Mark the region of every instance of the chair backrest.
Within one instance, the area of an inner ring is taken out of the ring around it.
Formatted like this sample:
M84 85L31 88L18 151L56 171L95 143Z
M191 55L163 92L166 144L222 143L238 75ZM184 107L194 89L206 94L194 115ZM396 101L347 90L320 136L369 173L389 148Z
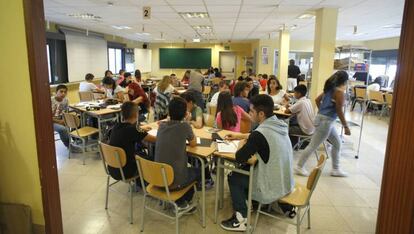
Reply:
M217 107L216 105L209 105L209 114L215 116L216 115Z
M355 96L356 98L360 98L365 100L366 98L366 88L360 88L356 87L355 90Z
M206 95L210 94L211 90L211 86L204 86L204 89L203 94Z
M241 119L240 128L240 132L243 133L249 133L251 129L251 121L249 120Z
M220 83L221 79L219 78L213 78L211 81L212 85L218 85Z
M145 159L139 156L137 156L137 160L139 172L141 177L150 184L160 187L165 187L165 182L167 186L171 185L172 184L174 179L174 175L173 168L169 165L164 163L160 163L148 160ZM165 176L166 181L165 180L164 182L163 173Z
M123 94L124 98L124 102L128 101L132 101L129 99L129 97L128 93L125 93Z
M387 104L391 106L393 101L393 94L391 93L385 93L385 100Z
M369 100L372 100L383 103L384 101L384 96L382 92L380 91L369 91L368 94Z
M307 81L299 81L299 85L303 85L307 86Z
M204 124L208 127L214 127L215 119L215 115L209 114L210 115L205 115L205 117Z
M92 101L94 100L94 96L93 92L87 91L83 91L85 92L79 92L79 98L81 102L85 102Z
M312 193L315 188L321 174L326 161L326 156L322 154L319 157L318 164L312 171L307 181L307 187L311 192Z
M76 129L78 128L80 124L80 120L79 119L75 114L69 113L63 113L63 115L64 121L67 127L71 129Z
M99 142L101 154L103 160L105 164L110 166L114 168L119 168L119 169L123 168L126 164L127 160L125 151L121 148L113 146L100 142Z

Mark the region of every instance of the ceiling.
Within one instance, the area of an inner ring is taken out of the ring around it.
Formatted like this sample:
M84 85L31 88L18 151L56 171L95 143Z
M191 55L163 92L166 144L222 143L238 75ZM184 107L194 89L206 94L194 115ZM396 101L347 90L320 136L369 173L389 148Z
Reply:
M337 40L368 40L400 36L400 28L383 28L387 25L401 24L404 4L404 0L44 0L45 15L46 20L60 24L118 36L137 41L153 42L190 41L197 35L203 41L232 41L274 38L278 36L277 32L284 23L288 27L295 25L295 29L291 30L291 40L313 40L314 36L315 19L298 19L301 14L325 7L335 7L339 8ZM208 12L209 18L192 18L182 17L178 12ZM90 13L102 18L98 20L88 20L71 17L68 15L80 13ZM151 6L151 19L143 19L142 6ZM211 34L206 30L196 30L191 26L206 26L211 26ZM131 29L116 29L111 26L127 26ZM353 33L355 24L357 27L357 34ZM142 35L143 30L151 35ZM114 3L111 7L108 2Z

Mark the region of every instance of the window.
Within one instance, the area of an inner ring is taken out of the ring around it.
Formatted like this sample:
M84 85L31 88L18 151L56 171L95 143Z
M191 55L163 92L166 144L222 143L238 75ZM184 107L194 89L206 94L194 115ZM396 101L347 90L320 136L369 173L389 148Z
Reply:
M62 39L55 35L49 36L51 36L47 38L46 47L48 66L48 75L50 84L55 84L68 83L67 55L66 50L66 41Z
M134 49L130 48L129 48L125 50L125 70L128 72L133 72L135 70L134 57Z
M124 64L123 57L123 49L119 48L108 48L108 69L112 71L114 73L118 73L118 71L124 67L123 64Z
M386 74L386 65L384 64L372 64L369 71L371 75L373 78L374 79L379 76L382 75Z

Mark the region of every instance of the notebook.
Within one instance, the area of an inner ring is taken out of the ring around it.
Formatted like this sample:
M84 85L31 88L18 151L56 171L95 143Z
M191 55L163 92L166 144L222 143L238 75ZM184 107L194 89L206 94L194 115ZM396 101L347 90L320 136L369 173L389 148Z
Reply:
M238 146L240 142L239 140L235 140L231 141L217 141L217 144L218 152L223 153L236 153L238 148Z

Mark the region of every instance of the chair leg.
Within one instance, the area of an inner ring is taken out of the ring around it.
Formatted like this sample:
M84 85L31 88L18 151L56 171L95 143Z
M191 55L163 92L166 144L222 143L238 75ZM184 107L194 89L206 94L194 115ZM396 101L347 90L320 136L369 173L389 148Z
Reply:
M134 183L132 182L130 185L130 224L133 224L133 187Z
M140 231L143 232L144 230L144 222L145 210L146 194L144 194L143 203L142 211L141 216L141 226Z
M69 144L68 151L69 149L68 158L69 160L71 157L71 152L72 150L71 149L72 145L70 141L69 140Z
M86 144L84 139L82 139L82 149L83 161L83 165L85 165L86 155Z
M301 214L301 208L298 208L298 210L296 216L297 221L296 222L297 234L300 234L301 230L300 231L301 222L300 224Z
M257 223L258 223L258 219L259 217L262 204L260 203L259 203L256 216L253 229L253 233L256 229Z
M308 215L308 229L311 229L311 221L310 218L311 220L310 213L310 204L308 204L307 217Z
M105 209L108 209L108 202L109 192L109 188L110 176L107 176L107 180L106 191L106 198L105 205Z
M174 202L175 212L175 216L176 230L176 234L179 234L179 220L178 211L178 207Z

